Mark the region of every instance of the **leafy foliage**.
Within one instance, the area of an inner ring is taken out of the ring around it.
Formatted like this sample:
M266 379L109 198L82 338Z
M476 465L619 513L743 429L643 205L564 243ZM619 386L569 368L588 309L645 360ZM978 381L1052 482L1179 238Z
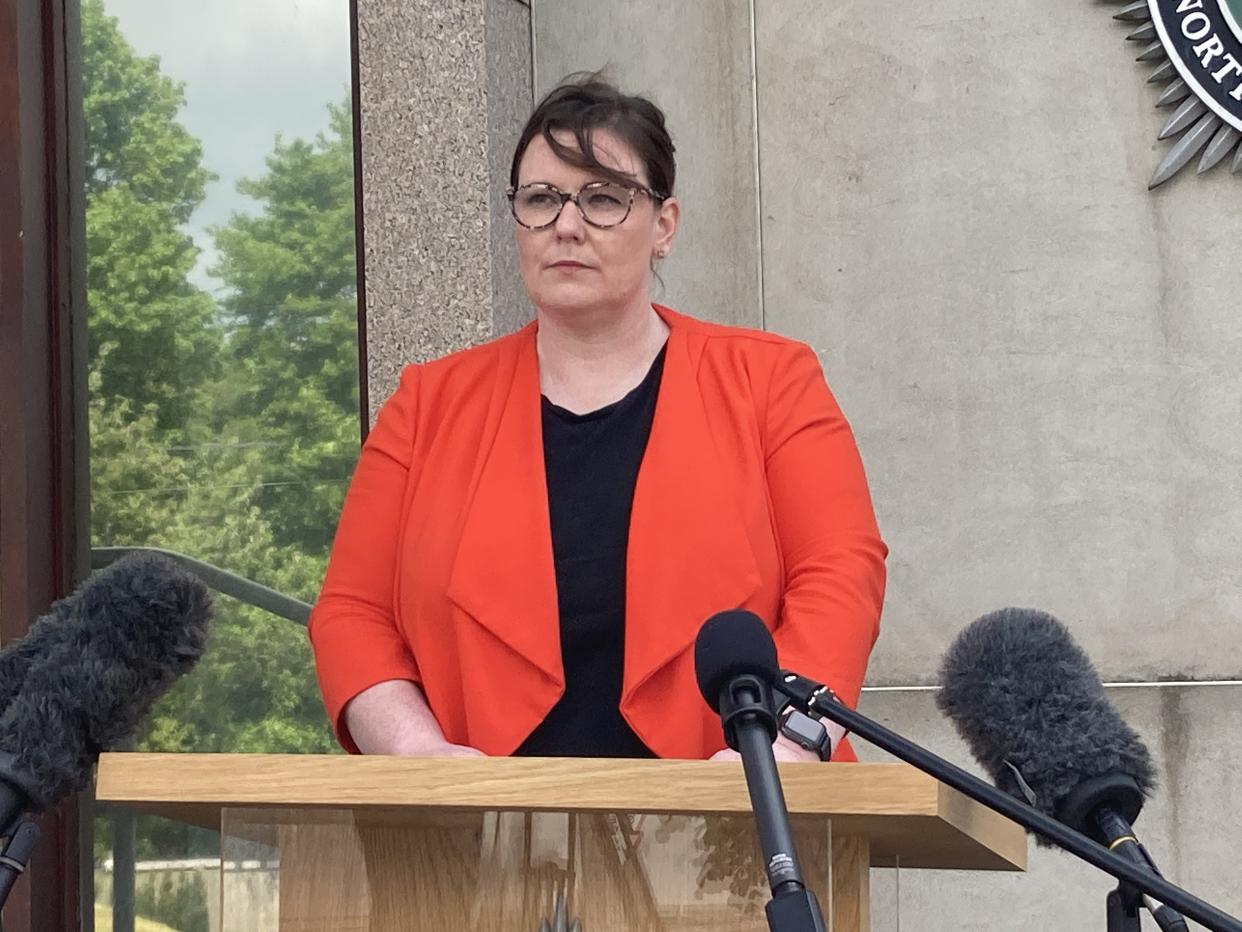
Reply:
M312 142L276 140L264 175L240 185L260 205L257 215L238 215L215 232L225 296L219 301L189 280L200 253L185 228L213 176L202 165L202 146L179 121L185 90L161 72L158 58L137 55L99 0L82 0L85 143L93 545L162 546L308 601L314 598L347 479L358 450L357 352L351 131L348 108L328 107L328 131ZM142 750L325 753L335 748L320 703L304 628L254 608L219 597L209 650L195 672L181 681L159 705L139 743Z
M263 207L257 216L235 215L228 226L214 231L221 262L214 269L230 289L221 309L228 326L226 379L217 392L226 420L252 442L272 442L279 454L268 459L269 480L258 499L280 545L326 555L348 475L356 458L360 433L357 346L357 303L351 112L345 103L329 107L329 130L311 142L276 143L263 178L244 180L238 187Z
M202 146L174 118L184 103L183 87L160 73L158 59L139 57L122 37L116 20L106 15L101 0L82 0L85 145L86 265L91 369L98 377L96 392L105 400L134 402L139 410L154 404L160 428L183 427L193 405L193 388L219 365L220 334L213 299L187 280L199 252L182 227L202 201L211 175L202 165Z
M209 932L209 919L207 903L207 890L201 874L194 873L175 880L170 876L163 877L158 883L139 886L135 893L135 912L182 932Z

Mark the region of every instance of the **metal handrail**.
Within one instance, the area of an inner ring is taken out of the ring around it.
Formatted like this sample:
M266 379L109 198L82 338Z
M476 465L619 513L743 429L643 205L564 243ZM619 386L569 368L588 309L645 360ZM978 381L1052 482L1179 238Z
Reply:
M98 570L131 553L140 552L159 553L171 559L195 575L211 589L267 611L277 616L306 626L312 605L268 587L181 553L155 547L98 547L91 550L91 569Z

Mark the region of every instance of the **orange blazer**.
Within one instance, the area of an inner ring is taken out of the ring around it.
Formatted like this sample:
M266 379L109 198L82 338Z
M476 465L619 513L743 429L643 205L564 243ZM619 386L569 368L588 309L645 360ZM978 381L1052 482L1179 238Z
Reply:
M807 346L776 335L706 323L656 307L671 330L652 429L634 493L627 560L624 666L620 711L641 740L659 757L705 758L725 746L720 721L697 692L692 647L701 623L717 611L741 607L757 613L773 630L781 665L826 683L854 705L877 633L885 583L885 554L853 435L824 380L817 358ZM564 685L542 440L535 323L514 334L427 364L408 366L365 443L343 509L322 591L308 626L326 708L344 748L357 752L341 718L348 700L380 681L405 678L420 685L448 740L496 755L510 755L542 720L563 693ZM852 759L847 744L836 757Z

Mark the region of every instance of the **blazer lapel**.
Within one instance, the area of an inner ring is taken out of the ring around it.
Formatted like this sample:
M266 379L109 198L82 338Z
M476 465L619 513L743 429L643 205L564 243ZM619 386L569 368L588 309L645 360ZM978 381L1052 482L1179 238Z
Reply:
M741 607L758 588L760 579L741 514L734 469L714 439L696 376L702 345L701 338L680 324L678 316L661 308L671 328L653 426L639 475L632 510L627 561L627 611L623 705L655 672L692 646L701 624L715 612Z
M759 589L760 579L741 514L735 471L714 439L696 376L702 339L666 310L660 309L672 326L653 425L638 477L631 514L627 564L623 707L650 677L692 646L701 624L715 612L742 606ZM564 687L555 577L543 453L539 382L533 325L512 343L513 350L500 358L486 430L494 436L481 455L448 588L448 597L488 633L542 674L550 690L537 704L549 706Z
M495 434L489 448L484 445L447 593L450 599L489 632L562 688L564 683L542 436L539 378L533 324L511 343L513 350L501 358L487 426Z

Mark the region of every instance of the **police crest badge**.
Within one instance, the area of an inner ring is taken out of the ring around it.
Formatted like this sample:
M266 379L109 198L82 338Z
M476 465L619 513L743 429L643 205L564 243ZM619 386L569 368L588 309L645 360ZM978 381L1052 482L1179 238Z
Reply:
M1139 0L1127 3L1114 17L1135 29L1126 38L1144 46L1136 60L1155 66L1147 81L1160 87L1155 106L1172 110L1157 138L1174 141L1151 177L1149 188L1158 187L1197 159L1199 174L1231 159L1230 171L1242 175L1242 16L1242 0Z

